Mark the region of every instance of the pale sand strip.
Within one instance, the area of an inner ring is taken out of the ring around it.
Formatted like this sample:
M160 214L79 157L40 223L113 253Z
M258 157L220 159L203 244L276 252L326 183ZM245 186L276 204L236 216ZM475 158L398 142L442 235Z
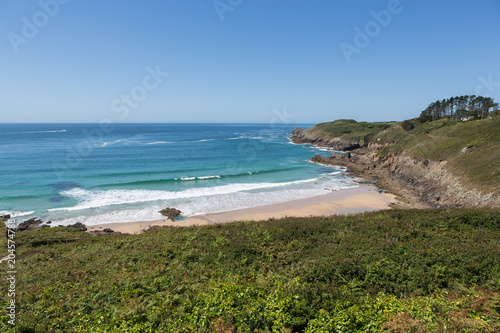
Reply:
M387 193L380 193L373 186L365 185L361 185L355 188L332 192L327 194L304 199L300 199L286 202L261 206L218 213L207 214L190 217L184 220L172 222L163 220L142 222L113 223L90 226L89 230L97 230L105 228L110 228L116 231L134 234L139 233L151 226L183 226L206 225L232 222L236 221L265 220L272 218L280 218L288 216L303 217L342 214L349 214L368 211L387 209L390 203L397 202L394 195Z

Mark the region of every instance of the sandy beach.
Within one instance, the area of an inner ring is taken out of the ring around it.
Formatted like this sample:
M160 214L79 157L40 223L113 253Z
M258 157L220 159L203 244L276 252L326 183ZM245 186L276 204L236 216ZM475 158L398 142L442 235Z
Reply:
M397 202L395 195L387 193L380 193L375 187L370 185L360 184L359 187L337 191L326 194L304 199L295 200L274 204L223 212L200 215L190 217L180 220L174 222L169 220L143 221L122 223L110 223L90 226L89 231L109 228L124 233L137 234L147 229L151 226L173 226L180 227L202 225L211 225L221 223L228 223L236 221L266 220L272 218L280 218L288 216L304 217L343 214L351 214L377 210L388 209L390 204Z

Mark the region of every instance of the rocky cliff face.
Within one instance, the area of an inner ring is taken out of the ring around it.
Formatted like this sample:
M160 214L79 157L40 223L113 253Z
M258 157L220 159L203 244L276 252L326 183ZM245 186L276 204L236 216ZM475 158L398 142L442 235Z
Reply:
M371 146L355 150L351 153L335 154L329 157L314 156L311 161L318 163L345 166L356 175L371 179L377 179L378 187L388 190L400 196L405 202L402 206L420 208L435 208L452 207L475 208L500 207L500 198L492 193L481 193L473 189L469 189L462 185L454 175L446 169L447 161L418 161L408 156L404 152L397 156L390 156L386 158L382 158L377 154L379 146Z
M292 134L291 141L296 144L313 144L322 147L330 147L338 151L345 151L360 148L363 143L346 141L339 138L328 138L320 134L316 133L310 133L303 129L298 127L297 127L289 134Z

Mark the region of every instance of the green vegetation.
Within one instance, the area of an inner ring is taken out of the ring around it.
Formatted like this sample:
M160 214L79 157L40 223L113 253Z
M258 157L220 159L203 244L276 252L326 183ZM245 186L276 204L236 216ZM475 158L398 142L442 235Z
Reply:
M157 228L136 236L93 237L73 243L18 247L17 279L18 332L279 332L396 332L445 331L494 332L500 330L500 212L465 210L389 210L348 216L297 218L186 228ZM0 331L11 332L4 306L0 311ZM18 237L33 239L49 231L36 229ZM6 291L6 281L2 279L2 290Z
M338 138L347 142L358 142L362 145L377 144L383 146L378 150L379 157L386 158L403 153L413 158L417 161L446 161L448 170L466 186L484 193L500 193L500 117L494 116L489 119L478 120L458 121L445 117L432 121L423 121L419 118L391 123L377 123L357 122L353 120L339 120L332 122L319 124L305 131L314 137ZM484 115L488 110L483 110Z
M452 120L442 119L430 122L422 123L415 119L407 121L413 125L411 130L406 131L397 124L389 130L375 137L374 141L383 143L392 141L392 145L382 148L379 153L383 156L390 154L394 155L402 152L418 160L447 161L447 168L460 179L462 183L485 193L500 193L500 117L475 121L456 122Z
M474 95L466 95L464 96L459 96L441 100L438 100L430 104L421 114L419 118L421 122L435 120L444 117L448 117L454 119L468 118L483 119L490 114L496 114L498 111L498 103L495 103L493 99L489 97L478 96Z
M92 237L90 233L81 232L74 228L66 227L57 227L55 228L49 228L38 230L35 232L18 232L16 235L16 243L22 243L38 241L50 239L50 240L61 239L66 239L70 240L82 238L88 238Z
M342 119L336 121L319 124L307 130L308 133L314 135L323 135L332 138L339 138L346 141L353 142L364 142L371 137L390 127L392 123L386 122L377 123L361 122L357 122L354 120Z

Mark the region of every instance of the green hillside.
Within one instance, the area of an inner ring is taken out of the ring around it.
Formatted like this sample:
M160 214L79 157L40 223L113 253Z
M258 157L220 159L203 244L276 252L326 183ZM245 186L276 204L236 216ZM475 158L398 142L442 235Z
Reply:
M18 245L16 288L18 332L326 332L432 331L437 332L497 332L500 328L500 243L500 211L450 210L391 210L350 216L298 218L187 228L158 228L136 236L94 237L67 244L41 245L37 247ZM18 233L19 241L46 237L47 230ZM1 332L14 332L7 323L6 308L1 307ZM75 231L60 229L57 237L75 237ZM2 279L2 288L6 294L6 280Z
M356 122L355 120L347 119L336 120L336 121L318 124L311 128L306 130L307 133L316 136L325 136L329 138L338 138L352 142L363 142L373 136L390 127L393 124L389 122L374 123L366 122Z
M367 145L376 144L383 146L378 153L383 157L404 153L418 160L447 161L447 168L457 176L463 184L486 193L500 193L500 116L492 119L475 120L460 122L454 120L442 119L422 123L417 119L391 123L377 123L357 122L353 120L339 120L332 122L319 124L306 130L307 134L329 138L337 138L351 142L363 142Z
M421 124L416 120L406 121L407 131L400 126L405 122L396 124L387 131L374 137L373 142L385 143L391 141L396 143L381 149L380 154L398 154L403 152L419 160L447 161L447 168L455 175L460 178L461 182L471 187L487 193L491 192L500 193L500 116L496 118L472 121L459 122L442 119Z

